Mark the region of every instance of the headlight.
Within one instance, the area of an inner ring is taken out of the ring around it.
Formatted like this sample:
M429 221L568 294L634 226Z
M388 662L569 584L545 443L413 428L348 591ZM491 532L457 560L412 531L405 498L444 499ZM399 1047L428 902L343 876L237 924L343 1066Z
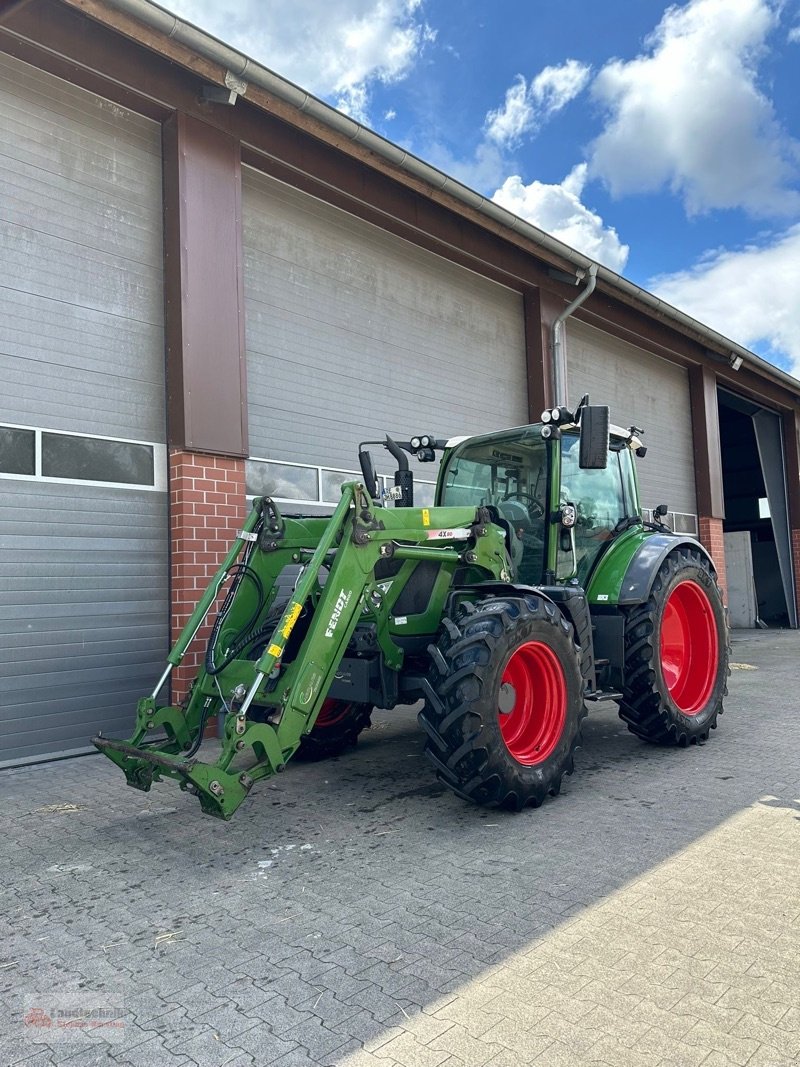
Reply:
M577 518L577 514L575 506L571 504L563 504L561 510L561 523L563 527L569 529L575 526Z

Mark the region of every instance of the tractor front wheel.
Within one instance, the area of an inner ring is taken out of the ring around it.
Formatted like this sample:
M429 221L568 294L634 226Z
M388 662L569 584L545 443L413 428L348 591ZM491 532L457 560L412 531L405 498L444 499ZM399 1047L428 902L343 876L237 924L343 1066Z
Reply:
M723 699L727 692L729 651L727 622L719 585L707 557L698 550L683 546L670 554L661 565L647 602L630 609L626 622L624 695L620 705L620 715L634 734L651 743L685 745L706 740L723 710Z
M585 714L579 658L572 627L554 604L538 596L495 598L461 606L455 619L444 619L437 645L431 646L433 694L418 718L427 735L426 754L436 767L439 778L461 796L478 804L520 810L527 805L539 806L548 795L558 794L563 775L573 773L573 754L579 740L581 720Z

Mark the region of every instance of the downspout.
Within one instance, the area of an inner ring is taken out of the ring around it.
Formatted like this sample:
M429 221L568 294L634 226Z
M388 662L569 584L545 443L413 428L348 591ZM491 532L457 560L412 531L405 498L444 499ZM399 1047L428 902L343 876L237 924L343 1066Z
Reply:
M589 267L586 287L564 310L553 323L551 334L551 348L553 360L553 378L554 406L567 406L567 368L565 347L563 341L563 329L564 323L585 301L592 293L596 287L597 269L597 264L592 263Z

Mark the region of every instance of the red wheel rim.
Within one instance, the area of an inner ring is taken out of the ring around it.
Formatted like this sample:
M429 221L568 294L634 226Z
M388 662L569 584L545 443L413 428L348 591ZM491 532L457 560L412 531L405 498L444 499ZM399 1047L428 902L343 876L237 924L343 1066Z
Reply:
M562 735L566 719L567 687L563 669L556 654L549 646L539 642L528 642L515 650L508 661L501 679L498 712L501 734L509 752L519 763L530 766L542 763L552 754Z
M701 712L707 704L715 683L719 659L717 626L711 603L703 589L693 580L685 580L675 586L666 601L661 625L660 650L662 675L671 699L684 715L692 716Z
M348 702L329 698L324 701L321 709L313 727L316 728L329 728L339 723L349 715L352 705Z

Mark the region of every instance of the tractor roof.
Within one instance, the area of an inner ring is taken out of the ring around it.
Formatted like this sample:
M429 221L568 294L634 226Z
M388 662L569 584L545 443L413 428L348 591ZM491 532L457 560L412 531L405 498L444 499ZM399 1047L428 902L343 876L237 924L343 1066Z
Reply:
M448 450L468 441L474 440L491 439L498 436L512 434L517 430L522 431L529 431L545 424L539 423L534 423L478 435L460 435L447 440L446 446ZM631 449L635 450L643 444L642 440L636 435L632 434L631 430L612 424L609 428L610 436L618 440L624 440ZM577 432L579 427L573 423L560 425L562 430Z

